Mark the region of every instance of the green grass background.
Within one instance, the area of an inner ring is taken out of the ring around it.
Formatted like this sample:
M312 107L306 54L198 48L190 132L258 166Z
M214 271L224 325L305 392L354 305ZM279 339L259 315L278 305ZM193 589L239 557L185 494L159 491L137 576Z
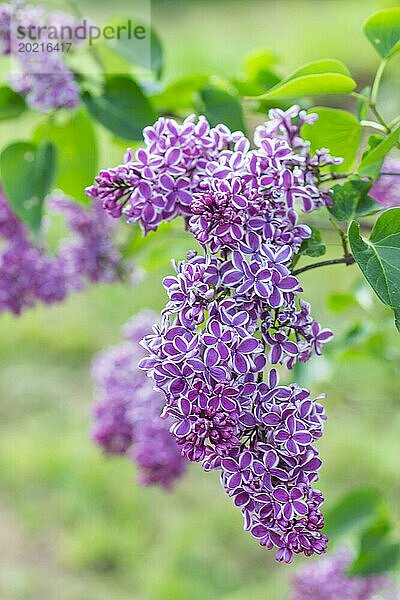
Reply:
M38 307L18 319L0 315L0 600L283 600L289 598L288 579L294 568L275 564L272 554L261 549L242 528L241 515L222 491L216 474L204 474L195 464L171 494L136 485L134 468L126 459L104 460L88 438L91 399L90 364L94 352L119 341L119 328L134 313L144 307L160 308L165 301L160 278L170 270L169 257L181 257L191 241L184 237L158 238L152 235L147 244L152 270L137 288L99 286L69 299L65 304L51 308ZM307 60L329 56L344 59L358 78L367 83L378 61L361 34L361 23L374 9L398 3L367 0L169 2L153 2L153 20L166 46L167 78L198 71L212 71L225 76L236 74L244 55L254 49L269 48L281 56L283 72ZM370 346L369 353L332 349L330 358L314 361L303 379L315 394L326 389L329 420L319 447L325 461L320 486L331 504L344 492L358 485L373 485L384 492L398 520L399 476L400 386L395 365L381 357L382 341L378 334ZM339 266L302 275L306 298L314 304L314 317L335 329L339 340L353 318L362 323L368 318L363 310L334 314L327 310L326 298L331 291L347 291L359 281L356 269ZM116 163L122 149L103 138L102 163ZM392 316L377 305L371 312L382 324ZM385 94L387 111L395 111L398 92ZM12 125L2 125L2 143L16 134ZM336 257L341 250L334 238L328 237L329 254ZM21 121L19 135L26 138L34 123ZM394 334L389 356L399 350ZM394 81L397 63L389 74Z

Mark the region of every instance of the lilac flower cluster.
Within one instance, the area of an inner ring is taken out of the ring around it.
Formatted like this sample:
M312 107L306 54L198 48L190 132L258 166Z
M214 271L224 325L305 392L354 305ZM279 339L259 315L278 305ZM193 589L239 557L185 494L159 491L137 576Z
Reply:
M398 597L391 580L387 575L379 575L364 577L347 575L346 572L352 561L352 553L346 550L341 551L325 557L303 567L301 571L293 577L292 600L308 600L312 598L320 600L372 600L393 600Z
M114 222L98 205L93 204L90 210L86 210L66 197L53 195L49 202L50 208L63 215L71 235L59 243L58 253L59 259L69 284L70 289L82 289L86 282L93 283L111 283L121 279L126 279L132 275L132 267L128 262L123 260L122 256L113 239Z
M193 192L197 190L206 175L206 168L210 162L217 159L221 152L236 142L245 141L241 133L233 134L222 124L212 129L203 117L196 123L194 117L188 117L181 126L172 119L159 119L153 126L145 128L143 132L146 148L141 148L134 154L131 150L127 151L124 164L116 168L101 171L96 180L96 184L87 189L88 195L103 202L105 208L113 217L120 217L123 212L129 222L139 222L145 234L156 229L163 220L169 221L179 215L190 217Z
M369 195L379 203L386 207L393 207L400 206L400 157L388 156L385 160L382 167L382 172L370 190Z
M24 309L34 306L38 302L49 304L62 302L71 291L83 288L85 282L114 281L129 274L129 266L124 262L111 237L112 221L104 212L95 207L91 210L86 210L66 198L53 198L48 202L51 206L64 214L67 219L71 236L62 241L56 255L49 255L44 245L32 242L27 229L13 212L4 194L0 188L0 311L10 311L18 316Z
M0 253L0 312L8 310L18 315L26 308L33 306L38 300L49 304L62 301L67 294L67 287L62 267L57 258L48 256L41 247L34 245L29 239L27 229L11 210L10 206L1 189L0 190L0 236L1 240Z
M10 75L9 82L13 90L26 97L27 104L34 109L44 112L51 109L67 108L74 109L80 104L80 94L79 87L72 72L64 60L62 53L48 50L47 43L53 46L58 41L44 36L42 28L40 36L37 40L37 52L18 52L13 38L19 25L27 31L30 26L39 27L52 27L54 31L61 31L62 26L73 29L77 24L72 16L58 11L50 12L43 6L33 6L18 2L17 4L9 3L2 3L0 11L0 53L7 55L11 55L17 60L18 70ZM36 41L30 37L29 42Z
M310 233L308 228L298 224L298 218L293 206L295 200L300 199L306 212L329 203L330 194L318 188L318 177L322 166L341 163L341 159L333 159L325 150L310 156L306 142L300 142L299 131L304 122L312 123L317 116L304 114L297 106L284 113L278 109L270 112L271 121L255 131L256 150L250 150L250 141L240 132L231 132L222 124L212 129L205 118L190 116L180 126L172 119L160 118L153 126L144 128L145 148L139 149L135 154L130 150L126 153L125 163L115 168L101 171L94 185L87 189L88 195L103 202L104 208L114 217L125 216L129 222L138 222L145 233L157 229L161 221L183 215L190 223L190 229L202 245L209 244L214 252L223 245L230 247L245 233L254 232L281 245L289 244L296 249ZM296 126L291 123L295 117L298 121ZM290 146L295 142L295 150Z
M144 485L156 484L169 490L184 473L186 462L180 453L169 430L171 421L160 418L163 402L162 394L154 390L150 381L138 367L138 363L144 354L139 342L154 321L155 315L150 312L142 312L129 322L124 330L125 342L103 352L95 358L93 365L93 377L97 392L97 400L94 409L94 421L92 436L94 440L106 454L118 454L127 456L138 466L139 480Z
M312 123L316 118L294 107L288 111L270 111L270 121L256 130L254 150L242 132L231 133L223 125L212 129L204 118L187 120L181 125L170 119L162 119L144 131L146 147L134 155L129 151L124 165L101 173L88 194L102 201L104 209L116 218L124 214L130 222L139 222L144 232L156 229L160 222L181 215L204 251L203 256L191 251L186 260L175 265L176 274L163 280L169 298L160 323L142 342L149 355L139 363L165 395L164 417L171 419L171 431L186 458L201 462L205 469L219 469L223 488L243 514L245 527L264 546L277 549L277 559L290 562L294 553L312 554L325 552L327 539L322 530L324 522L320 509L324 497L313 487L321 464L314 442L321 436L325 417L322 405L307 390L294 385L280 385L275 365L293 366L319 353L332 334L312 319L309 305L298 297L303 288L291 273L291 263L302 242L310 236L310 229L298 222L297 204L307 212L331 202L329 194L318 186L322 166L340 163L324 149L311 157L308 144L301 139L300 129L304 122ZM269 372L265 383L262 375L267 366Z

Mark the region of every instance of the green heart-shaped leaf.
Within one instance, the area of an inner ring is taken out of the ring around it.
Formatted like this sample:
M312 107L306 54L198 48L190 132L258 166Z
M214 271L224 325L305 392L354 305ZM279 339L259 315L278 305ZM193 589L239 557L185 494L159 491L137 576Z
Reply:
M354 221L350 224L349 233L349 241L353 255L365 277L382 302L395 309L400 309L400 208L393 208L384 212L377 220L368 240L360 236L360 224Z
M312 61L303 65L297 69L287 77L284 81L286 81L297 78L301 76L309 75L313 74L336 73L342 74L351 77L351 73L345 64L338 60L334 59L322 59L320 60Z

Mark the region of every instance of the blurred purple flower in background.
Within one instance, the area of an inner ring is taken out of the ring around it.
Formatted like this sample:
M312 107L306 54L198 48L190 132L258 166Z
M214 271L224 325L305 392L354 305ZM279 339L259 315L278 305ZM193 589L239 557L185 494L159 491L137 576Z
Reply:
M352 561L352 553L347 550L342 550L328 556L316 559L302 568L292 579L292 591L291 600L396 600L399 596L395 589L391 580L387 575L359 576L349 576L346 572Z
M124 327L125 342L100 353L93 362L93 377L95 388L95 404L93 412L92 438L106 453L126 455L137 465L139 481L145 485L155 484L169 490L183 474L186 464L173 437L169 431L171 420L160 418L163 403L163 395L153 389L152 383L138 367L138 362L146 355L139 343L143 333L150 330L155 319L156 315L150 312L141 312Z
M68 14L60 11L50 11L42 5L34 6L18 2L16 3L2 3L0 9L0 53L4 55L11 55L15 60L17 69L8 76L9 83L13 90L25 96L28 106L39 111L45 112L52 109L67 108L72 109L80 105L80 90L73 73L65 61L65 53L51 50L56 44L65 44L64 32L69 30L73 32L78 23L75 18ZM23 52L18 51L17 43L20 39L15 39L18 26L27 32L30 27L29 43L36 42L37 47L34 53L27 50ZM54 37L54 30L60 33L59 40ZM68 42L79 43L79 39L72 39ZM51 37L47 32L46 27L51 29ZM40 33L33 33L38 31L40 26Z
M11 209L9 202L0 187L0 312L8 310L18 315L25 309L34 306L38 301L50 304L61 302L73 291L82 289L87 283L112 282L123 279L133 281L133 266L124 260L112 236L114 225L113 220L97 206L85 209L66 197L54 195L48 199L48 206L64 215L70 236L60 241L57 251L51 255L43 242L35 241L31 239L28 229Z
M388 156L385 160L382 167L382 172L370 190L369 195L379 203L386 207L393 207L400 206L400 157Z

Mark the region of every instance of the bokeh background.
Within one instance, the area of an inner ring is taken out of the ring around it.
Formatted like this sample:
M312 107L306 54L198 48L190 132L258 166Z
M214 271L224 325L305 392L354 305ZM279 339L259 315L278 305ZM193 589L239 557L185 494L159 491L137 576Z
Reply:
M90 365L93 354L120 340L120 329L127 319L145 306L159 310L165 302L160 279L170 271L170 258L183 256L191 241L182 234L150 236L138 258L149 271L140 285L131 289L120 285L95 287L55 308L36 308L18 319L2 314L0 322L0 600L281 600L289 598L289 577L294 568L280 565L243 530L241 516L220 488L217 474L206 474L194 465L172 493L137 486L133 466L125 459L105 460L89 440L91 396ZM399 466L400 413L399 348L389 314L361 284L356 268L339 266L302 275L306 299L313 304L315 318L336 331L336 338L325 358L312 362L309 369L295 374L297 380L311 387L315 394L327 390L328 425L319 447L325 462L320 483L330 505L343 493L361 484L382 489L398 524L400 483ZM370 82L379 59L362 35L362 22L377 9L398 5L388 0L201 0L189 1L153 0L152 21L163 41L166 57L166 80L191 73L213 73L227 78L239 74L244 56L255 50L267 49L277 56L277 69L284 73L307 61L328 56L344 60L361 85ZM399 58L395 59L388 73L382 94L385 108L389 114L398 106ZM120 162L124 148L103 133L101 161L104 166ZM333 234L326 233L330 256L337 256L341 249ZM15 139L15 123L1 126L3 141ZM21 139L36 124L23 118L19 122Z

